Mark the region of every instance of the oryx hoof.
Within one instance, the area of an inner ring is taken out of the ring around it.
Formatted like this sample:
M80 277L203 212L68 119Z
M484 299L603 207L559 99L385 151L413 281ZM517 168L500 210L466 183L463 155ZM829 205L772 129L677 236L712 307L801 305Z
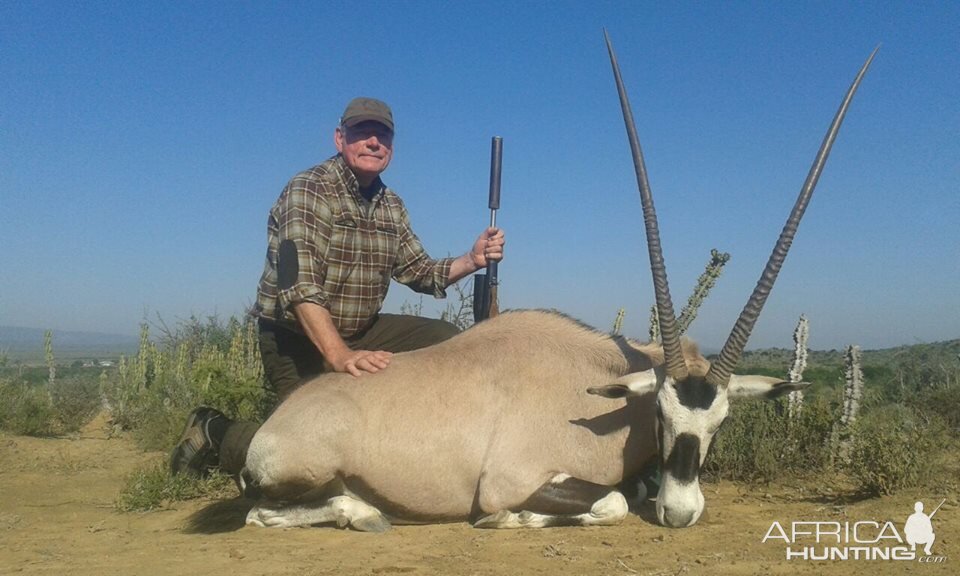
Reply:
M502 510L479 519L472 525L476 528L502 528L510 521L513 515L509 510Z
M382 533L388 531L393 526L382 516L378 514L354 519L350 520L350 526L359 531L364 532Z
M245 524L264 528L271 527L289 527L290 525L284 513L283 509L274 509L261 505L257 505L248 512Z

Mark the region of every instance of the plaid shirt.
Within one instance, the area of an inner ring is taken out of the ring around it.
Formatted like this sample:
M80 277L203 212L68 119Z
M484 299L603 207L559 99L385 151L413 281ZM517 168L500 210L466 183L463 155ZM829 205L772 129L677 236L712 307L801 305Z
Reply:
M259 284L255 315L303 332L292 311L292 305L304 302L314 303L328 309L341 336L347 338L363 332L373 322L381 308L392 278L416 291L443 298L453 258L431 260L411 228L408 214L400 198L378 179L379 190L369 202L359 192L359 183L338 154L319 165L297 175L288 183L270 212L268 223L268 250L264 271Z

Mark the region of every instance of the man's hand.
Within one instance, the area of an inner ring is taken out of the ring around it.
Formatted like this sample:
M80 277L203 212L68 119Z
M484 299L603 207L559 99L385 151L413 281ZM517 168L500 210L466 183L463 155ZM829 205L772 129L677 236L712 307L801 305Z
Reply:
M455 259L451 266L447 281L448 286L477 271L486 268L490 262L498 262L503 259L505 240L504 232L500 228L489 227L476 240L470 251Z
M337 372L346 372L358 377L365 373L374 373L384 369L389 365L392 353L384 351L351 350L337 332L328 310L320 305L309 303L301 303L294 306L294 312L306 335L317 348L327 363Z
M469 254L473 264L477 270L484 268L491 262L498 262L503 259L503 254L505 242L504 231L498 228L490 227L485 230L477 239L472 248Z
M343 352L327 359L336 372L346 372L356 377L360 376L364 373L375 373L388 367L393 353L382 351L355 350L347 349Z

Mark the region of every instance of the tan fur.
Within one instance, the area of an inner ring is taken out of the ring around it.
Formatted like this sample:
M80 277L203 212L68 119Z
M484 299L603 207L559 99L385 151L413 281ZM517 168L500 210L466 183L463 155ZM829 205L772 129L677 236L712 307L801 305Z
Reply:
M709 361L701 355L697 344L691 340L682 338L681 343L682 352L689 372L691 376L705 376L710 367ZM630 340L630 345L646 356L652 362L654 366L659 366L664 364L664 352L662 346L657 343L640 343Z
M320 376L294 392L263 425L250 447L247 464L250 475L269 498L309 500L334 489L338 482L391 516L408 522L463 519L517 506L558 472L599 484L612 485L638 472L641 465L656 453L654 395L630 400L611 400L586 394L587 388L609 384L626 373L645 370L663 363L661 347L603 334L558 313L543 311L514 311L490 319L439 345L395 356L388 370L359 378L335 373ZM692 366L707 363L690 343L684 345Z

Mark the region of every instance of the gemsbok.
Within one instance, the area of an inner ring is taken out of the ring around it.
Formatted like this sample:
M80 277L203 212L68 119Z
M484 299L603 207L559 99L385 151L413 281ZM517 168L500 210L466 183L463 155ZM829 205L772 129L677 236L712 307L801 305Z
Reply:
M657 220L639 142L614 51L608 36L606 41L622 107L642 201L662 344L643 344L597 331L559 313L533 310L509 312L476 325L449 340L429 348L395 355L389 369L357 379L347 374L326 373L303 385L275 410L253 438L242 480L260 500L247 516L247 523L259 526L295 526L332 523L365 531L383 531L393 522L416 523L469 520L475 527L502 528L616 524L628 514L627 500L615 486L637 475L646 463L659 456L663 482L656 501L657 519L668 527L695 525L705 507L698 476L713 438L729 412L729 399L742 396L775 397L804 386L769 377L733 375L754 325L779 272L853 96L877 50L871 54L846 93L760 279L717 358L712 363L680 337L663 262Z

